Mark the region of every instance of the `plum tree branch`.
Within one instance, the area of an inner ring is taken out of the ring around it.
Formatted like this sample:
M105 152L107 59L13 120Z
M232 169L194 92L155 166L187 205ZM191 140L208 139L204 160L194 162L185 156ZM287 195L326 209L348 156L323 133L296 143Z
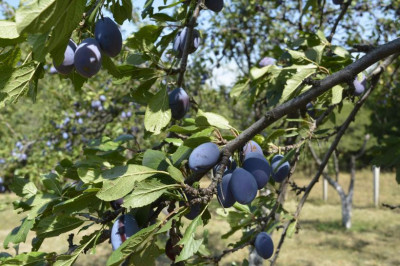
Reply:
M355 105L355 106L343 124L340 128L337 135L335 139L328 150L325 154L316 174L312 180L307 187L305 192L298 205L296 211L294 215L294 219L297 220L299 217L302 209L307 199L309 194L314 186L318 181L326 166L331 155L336 148L349 125L354 119L359 110L371 93L375 86L376 86L380 76L384 70L398 55L398 53L394 54L395 55L390 56L378 67L375 70L371 75L372 79L372 83L370 88ZM280 251L285 239L287 231L290 225L294 221L288 221L285 225L278 245L273 258L270 265L275 265L277 259L279 255Z
M183 83L184 77L184 75L186 71L189 52L189 51L191 44L193 33L193 29L195 25L200 12L201 5L201 1L198 1L197 3L191 19L190 20L187 26L186 38L180 66L180 70L177 83L177 87L181 87Z
M348 9L348 8L351 4L352 0L349 0L343 4L342 7L341 11L335 22L330 34L327 38L328 41L331 42L333 37L340 22L344 16Z

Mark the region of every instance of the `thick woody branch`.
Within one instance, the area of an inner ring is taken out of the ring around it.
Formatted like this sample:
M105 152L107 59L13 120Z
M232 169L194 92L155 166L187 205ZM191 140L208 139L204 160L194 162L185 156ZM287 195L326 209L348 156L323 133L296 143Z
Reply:
M340 128L337 135L335 139L326 153L320 165L316 174L312 180L307 187L305 192L298 205L296 211L294 215L294 220L297 220L299 217L302 209L313 187L317 183L327 164L329 159L333 152L336 148L349 125L354 119L356 115L376 85L378 81L381 74L384 70L398 55L397 53L387 58L379 67L378 66L375 70L371 75L372 81L371 87L356 104L352 111L349 115L346 120ZM271 262L271 265L275 265L275 264L280 252L280 250L284 242L288 228L293 221L288 221L285 225L277 248L274 256ZM362 57L365 58L366 56Z

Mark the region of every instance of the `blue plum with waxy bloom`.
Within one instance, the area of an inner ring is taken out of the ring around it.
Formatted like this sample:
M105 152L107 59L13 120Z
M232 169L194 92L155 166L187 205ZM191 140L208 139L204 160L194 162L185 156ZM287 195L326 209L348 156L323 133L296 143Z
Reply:
M258 189L262 189L268 182L272 171L271 167L269 163L265 158L264 156L257 152L249 152L245 157L244 161L243 162L243 168L252 174L257 182Z
M120 52L122 48L122 36L120 31L116 23L108 17L105 17L98 20L95 27L95 38L98 42L103 52L109 56L113 57L117 56Z
M98 73L101 67L101 55L100 48L98 43L95 39L91 38L86 38L88 39L83 40L81 44L76 49L74 58L75 66L77 72L84 77L89 78Z
M229 171L225 172L222 178L222 182L217 186L217 195L221 203L224 208L228 208L232 206L235 202L232 192L230 189L229 185L232 175L232 171Z
M111 232L111 242L113 250L119 249L117 248L130 237L139 231L140 231L140 229L134 217L128 214L124 215L122 215L117 218L113 225Z
M274 245L271 237L265 232L261 232L256 236L255 243L255 247L258 255L265 259L269 259L273 254L274 250Z
M195 172L204 172L216 165L218 161L220 156L220 152L218 146L211 142L207 142L209 143L204 143L195 148L192 152L189 157L189 167Z
M280 163L284 156L280 155L275 155L272 160L271 163L273 171L273 179L277 182L279 183L283 181L288 175L290 171L290 165L288 161L284 162L279 166Z
M229 182L229 187L235 200L242 204L248 204L256 198L258 188L256 179L254 177L251 173L242 168L236 168L233 172L231 178Z

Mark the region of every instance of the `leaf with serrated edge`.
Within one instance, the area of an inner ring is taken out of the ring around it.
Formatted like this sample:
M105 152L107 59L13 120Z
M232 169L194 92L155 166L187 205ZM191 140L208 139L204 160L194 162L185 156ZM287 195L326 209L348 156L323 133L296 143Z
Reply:
M117 249L111 254L107 261L107 266L117 266L132 253L136 252L141 250L141 247L150 241L154 234L161 224L161 221L155 224L141 230L129 238Z
M178 262L183 261L193 256L198 250L204 239L200 239L196 240L194 237L195 237L195 233L198 226L202 226L203 224L201 217L201 215L198 215L190 224L186 230L183 237L179 242L178 245L184 245L184 246L179 256L177 257L175 262Z
M171 110L169 109L168 98L166 88L162 88L156 95L154 95L151 99L146 109L145 118L144 122L146 130L147 130L155 134L160 134L162 129L167 126L171 119Z
M104 172L103 171L102 177L106 179L113 179L111 180L104 180L102 189L98 192L96 196L101 199L106 201L110 201L118 199L128 194L135 187L136 183L144 180L158 173L170 175L167 172L157 171L147 167L139 165L128 165L126 166L118 166Z
M123 206L127 208L127 207L136 208L148 205L156 200L165 192L169 189L179 187L179 185L177 184L168 185L164 184L157 180L150 180L144 181L139 183L134 189L132 193L124 198Z

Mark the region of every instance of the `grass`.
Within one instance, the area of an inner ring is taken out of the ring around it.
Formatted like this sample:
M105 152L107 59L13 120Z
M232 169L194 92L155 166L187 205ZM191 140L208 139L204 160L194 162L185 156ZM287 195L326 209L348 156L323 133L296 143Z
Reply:
M357 172L354 197L353 222L352 228L346 232L341 226L341 217L340 200L337 194L333 189L329 187L329 198L327 203L322 201L322 184L318 183L312 192L304 208L299 221L300 231L292 237L286 239L278 260L278 265L294 265L298 266L307 265L327 266L332 265L400 265L400 258L398 250L400 246L400 211L372 207L372 175L371 171L364 170ZM206 227L209 236L208 247L213 254L218 254L232 242L240 238L241 232L237 233L227 240L221 240L221 235L229 230L228 223L212 212L213 219ZM11 202L18 197L11 195L0 195L0 213L2 220L0 227L0 242L3 242L6 236L11 229L18 225L23 216L12 210ZM381 177L380 189L380 201L395 204L400 204L400 186L396 184L394 174L383 173ZM96 254L81 255L76 265L104 265L111 251L110 243L103 243L97 247ZM67 250L67 234L46 240L43 244L41 251L54 251L61 254ZM246 248L223 258L220 265L230 265L235 262L240 265L244 258L248 258L249 250ZM299 198L293 194L289 194L285 207L292 212L295 208ZM298 185L305 185L309 182L310 178L300 174L293 177ZM20 244L20 252L29 251L31 238L35 235L30 234L27 240L27 244ZM156 265L170 265L169 260L163 255L158 261ZM340 179L340 183L347 189L349 176L344 174ZM278 243L281 231L275 231L273 235L274 243ZM11 247L5 251L1 244L0 252L16 253ZM75 239L76 243L80 238L80 233Z

